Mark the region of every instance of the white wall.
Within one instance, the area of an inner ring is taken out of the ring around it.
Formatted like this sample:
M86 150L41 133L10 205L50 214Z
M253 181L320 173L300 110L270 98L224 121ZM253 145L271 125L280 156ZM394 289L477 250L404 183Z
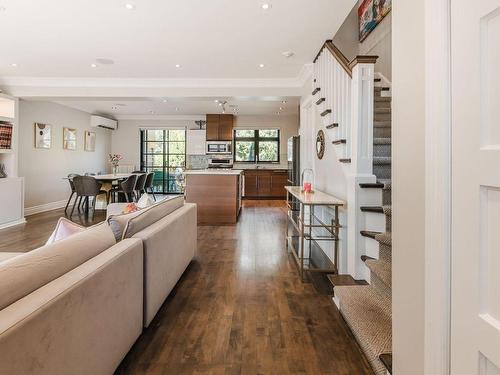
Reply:
M424 331L425 229L425 82L424 17L424 2L396 1L393 6L393 32L392 125L392 208L392 223L393 227L392 246L393 342L393 366L395 374L414 375L424 374Z
M367 36L363 42L359 43L359 24L357 11L359 3L351 11L333 38L333 42L350 61L357 55L377 55L379 58L375 66L375 71L383 74L387 79L392 80L392 75L391 67L392 65L392 44L391 40L392 22L392 12L388 14L376 28Z
M19 175L25 178L25 207L29 208L58 202L68 199L70 192L68 181L62 179L70 173L101 172L108 171L107 157L110 151L110 131L90 127L90 114L50 102L21 100L19 111ZM32 125L36 122L52 125L52 149L34 149L34 129ZM77 128L77 151L63 150L62 146L63 134L63 127ZM84 152L84 130L91 130L97 132L95 152Z
M193 128L194 120L120 120L118 130L113 132L112 137L112 152L122 154L124 158L121 164L133 164L138 168L140 165L140 129L150 127L155 128L163 128L167 127L178 128L183 128L188 127ZM281 131L281 140L280 144L282 164L286 164L286 158L282 157L286 154L287 139L292 136L298 134L298 115L272 115L268 116L256 115L242 115L234 117L234 128L279 128Z

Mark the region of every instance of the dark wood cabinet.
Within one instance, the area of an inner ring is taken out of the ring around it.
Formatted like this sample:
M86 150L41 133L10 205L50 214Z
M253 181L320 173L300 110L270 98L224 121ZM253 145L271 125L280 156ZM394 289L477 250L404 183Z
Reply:
M245 184L245 189L244 196L248 198L283 198L287 195L284 187L287 183L287 170L247 170L244 172Z
M206 137L207 141L228 141L232 140L233 132L233 115L229 114L207 114L206 119L207 119L206 130Z

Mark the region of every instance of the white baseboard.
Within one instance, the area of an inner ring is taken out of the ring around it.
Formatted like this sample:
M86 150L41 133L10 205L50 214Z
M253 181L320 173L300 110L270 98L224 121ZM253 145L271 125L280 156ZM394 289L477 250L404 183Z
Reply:
M3 229L14 226L26 223L26 222L25 218L23 218L21 219L6 223L0 225L0 229Z
M26 207L24 212L26 217L35 214L53 210L65 207L67 200L62 200L60 201L52 202L36 206L28 207Z

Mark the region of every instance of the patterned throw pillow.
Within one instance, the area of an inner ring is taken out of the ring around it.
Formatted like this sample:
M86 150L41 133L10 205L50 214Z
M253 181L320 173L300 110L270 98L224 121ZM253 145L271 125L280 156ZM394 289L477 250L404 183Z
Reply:
M134 212L139 210L140 208L134 203L128 203L124 208L122 211L122 214L126 214Z

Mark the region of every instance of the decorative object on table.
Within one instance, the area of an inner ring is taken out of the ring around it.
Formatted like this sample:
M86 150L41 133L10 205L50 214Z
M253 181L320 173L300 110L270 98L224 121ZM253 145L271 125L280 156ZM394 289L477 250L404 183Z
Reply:
M77 142L77 130L75 129L64 127L63 130L63 149L75 151L76 150Z
M322 159L324 155L325 149L325 136L323 130L319 130L317 134L316 141L316 149L317 157L320 159Z
M1 163L0 166L0 178L5 178L7 177L7 173L5 171L5 164Z
M314 185L314 171L311 169L308 168L304 169L301 175L301 187L302 187L301 191L305 193L314 193L313 187Z
M358 8L359 32L359 39L361 43L376 27L382 20L391 10L392 0L364 0Z
M109 161L112 166L114 176L115 175L116 175L118 171L119 163L123 158L120 154L109 154Z
M12 147L12 134L13 126L11 123L0 121L0 149L5 150L10 150Z
M35 148L42 149L51 149L51 125L39 123L34 123L34 140Z
M84 147L85 151L95 152L96 138L96 133L94 132L89 131L85 131L84 143L85 143Z

